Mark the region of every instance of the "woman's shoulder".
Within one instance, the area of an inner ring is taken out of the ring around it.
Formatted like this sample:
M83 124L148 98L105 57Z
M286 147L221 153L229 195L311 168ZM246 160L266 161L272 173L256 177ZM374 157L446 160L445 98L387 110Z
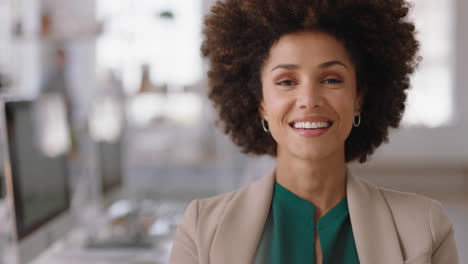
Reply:
M404 192L386 188L381 187L377 187L387 203L392 209L396 209L406 211L411 211L415 213L421 212L427 212L432 205L437 204L441 204L438 201L423 195L408 192Z
M363 190L369 191L375 194L381 195L389 208L392 212L393 216L405 215L406 216L427 218L431 215L443 213L442 204L436 200L420 194L413 193L400 191L382 187L369 182L363 179L359 178L358 182L364 186Z
M244 201L245 199L250 193L255 192L255 189L265 181L264 177L262 179L249 183L233 191L202 199L198 199L191 202L197 204L199 214L199 217L207 217L218 218L222 215L226 208L230 206L233 203L239 202L239 200Z
M429 236L431 240L437 244L443 241L447 236L453 232L453 226L442 205L439 201L422 195L394 190L378 187L392 213L395 225L401 236L405 235L416 235L420 236L425 234Z
M412 193L399 191L385 188L381 187L377 187L395 216L396 215L405 215L413 217L421 217L426 218L443 213L443 210L441 202L423 195Z
M248 213L252 210L262 211L268 205L271 200L271 193L273 188L274 178L270 174L245 185L237 190L202 199L193 200L189 205L186 211L184 219L196 219L198 229L211 229L209 230L202 230L206 232L215 231L219 223L223 221L227 216L232 217L232 214L241 214ZM204 223L201 225L198 223Z
M205 221L211 218L220 218L223 213L225 209L241 189L233 191L206 198L193 200L191 203L192 207L196 205L198 219L204 218Z
M173 241L174 243L171 255L171 263L204 263L208 257L204 252L210 252L211 242L218 226L219 220L221 218L226 207L238 191L233 191L231 192L203 199L195 199L190 202L179 225Z

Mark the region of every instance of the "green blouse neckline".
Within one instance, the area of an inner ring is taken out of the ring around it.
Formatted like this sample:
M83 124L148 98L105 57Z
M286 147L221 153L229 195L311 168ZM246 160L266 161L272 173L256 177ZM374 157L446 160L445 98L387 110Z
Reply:
M292 217L297 217L297 219L303 219L309 224L315 224L314 218L316 210L314 205L308 201L298 196L287 189L281 185L277 182L275 182L274 195L274 199L275 205L280 206L284 212ZM335 225L336 218L345 218L349 213L347 199L345 196L344 198L317 221L316 226L317 229L320 230L326 229L331 224Z
M315 223L314 217L316 210L314 205L298 196L276 182L274 186L274 191L270 210L257 251L256 263L282 264L283 263L309 263L314 264L316 256L315 239L316 235L318 235L322 252L323 264L359 264L348 208L348 202L346 197L339 202Z

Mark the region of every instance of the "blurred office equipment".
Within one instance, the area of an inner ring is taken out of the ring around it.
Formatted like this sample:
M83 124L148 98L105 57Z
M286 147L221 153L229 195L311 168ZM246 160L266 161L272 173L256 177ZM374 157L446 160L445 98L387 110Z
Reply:
M112 193L118 191L118 189L122 187L124 179L124 164L122 159L123 151L123 138L121 134L115 141L109 141L111 142L104 141L96 142L97 146L99 163L99 171L98 175L100 176L101 184L101 191L104 197L108 196L112 196Z
M3 200L5 195L5 180L3 171L1 171L0 174L0 200ZM0 168L0 169L4 169L2 168Z
M9 246L10 254L4 254L12 257L5 263L16 263L21 264L30 262L38 255L45 250L55 241L63 237L71 227L73 222L70 213L70 194L68 186L66 157L68 152L66 136L60 134L67 130L64 109L60 109L60 102L55 99L48 101L42 101L39 105L30 100L24 100L6 99L1 101L1 116L4 146L4 170L7 186L7 200L12 206L13 224L14 228L13 243ZM48 141L48 136L54 136L57 141ZM61 136L65 140L60 140Z
M53 58L46 61L53 61L50 72L46 73L45 81L43 83L40 93L43 94L57 94L63 97L64 99L67 113L67 117L71 115L72 105L72 101L69 89L70 89L66 76L67 58L66 52L62 44L57 46L59 47L54 47L51 52L54 53L50 56Z
M0 72L0 93L3 93L5 89L9 86L10 82L9 78L4 74L5 73Z
M82 247L95 249L104 248L143 247L147 248L151 246L144 233L139 231L141 225L137 217L138 209L130 199L132 198L125 183L126 164L123 156L125 152L125 131L126 125L124 107L124 98L121 91L121 85L113 73L109 72L99 88L89 114L89 123L90 145L88 154L94 162L85 184L89 185L96 193L96 199L84 203L92 202L97 210L89 221L85 222L83 227L87 237Z
M120 82L116 80L114 75L110 73L106 81L101 88L90 112L90 129L96 160L96 178L99 189L100 200L98 206L102 212L97 216L98 220L87 231L89 235L84 246L89 249L142 249L153 250L156 242L154 235L170 235L170 223L161 216L161 208L167 207L167 202L141 198L134 194L126 183L125 177L127 169L124 157L126 150L126 121Z
M125 112L125 99L123 95L121 84L112 72L109 72L96 93L89 112L89 131L91 142L91 150L96 162L93 174L97 177L98 192L101 197L101 201L100 208L105 208L109 206L111 202L121 196L124 191L125 171L126 167L124 158L126 121Z
M141 68L141 79L140 86L138 92L139 93L141 93L154 92L153 87L153 85L151 81L150 72L150 65L146 64L143 64Z
M4 152L4 145L2 140L0 140L0 200L1 202L4 198L5 194L5 187L6 189L5 182L4 163L4 161L3 163L5 153Z
M173 234L187 203L145 199L139 199L129 191L125 179L126 169L124 155L125 149L125 121L121 98L110 89L104 88L97 96L90 111L89 122L91 146L87 154L95 161L84 182L97 192L96 199L81 200L80 205L75 207L77 214L86 213L88 203L97 209L92 215L92 219L78 224L69 235L41 256L35 263L96 263L167 263ZM75 190L83 197L82 187Z
M125 166L123 156L125 145L125 136L124 132L125 126L124 108L122 99L114 91L119 89L119 87L103 87L103 91L99 94L90 113L90 130L96 163L95 172L99 195L100 197L98 206L101 212L98 216L102 221L97 221L94 227L102 232L89 232L89 237L86 247L95 248L143 247L147 247L151 246L141 237L138 237L129 231L134 226L138 224L131 216L136 210L130 201L122 201L129 198L124 182ZM118 226L123 227L125 235L119 236L112 233L113 229ZM115 85L115 82L108 82L107 85Z

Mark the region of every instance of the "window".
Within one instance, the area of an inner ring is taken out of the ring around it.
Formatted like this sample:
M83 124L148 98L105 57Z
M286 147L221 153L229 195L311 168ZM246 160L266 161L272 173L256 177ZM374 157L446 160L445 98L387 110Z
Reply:
M454 106L453 98L454 78L454 0L410 0L413 5L412 16L416 25L421 46L420 54L423 58L417 71L414 75L411 81L412 87L408 94L408 100L407 109L403 121L404 125L409 126L414 126L439 127L453 124Z

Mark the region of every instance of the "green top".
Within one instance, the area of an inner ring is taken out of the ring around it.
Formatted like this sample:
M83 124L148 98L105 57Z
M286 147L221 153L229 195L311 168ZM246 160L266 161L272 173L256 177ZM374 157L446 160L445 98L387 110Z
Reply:
M349 215L347 199L345 198L316 222L314 221L315 209L313 205L307 201L299 197L276 182L270 212L262 237L261 244L259 250L266 252L265 256L268 260L264 263L311 263L315 264L315 232L318 232L322 251L323 260L323 264L343 263L348 264L359 263Z

